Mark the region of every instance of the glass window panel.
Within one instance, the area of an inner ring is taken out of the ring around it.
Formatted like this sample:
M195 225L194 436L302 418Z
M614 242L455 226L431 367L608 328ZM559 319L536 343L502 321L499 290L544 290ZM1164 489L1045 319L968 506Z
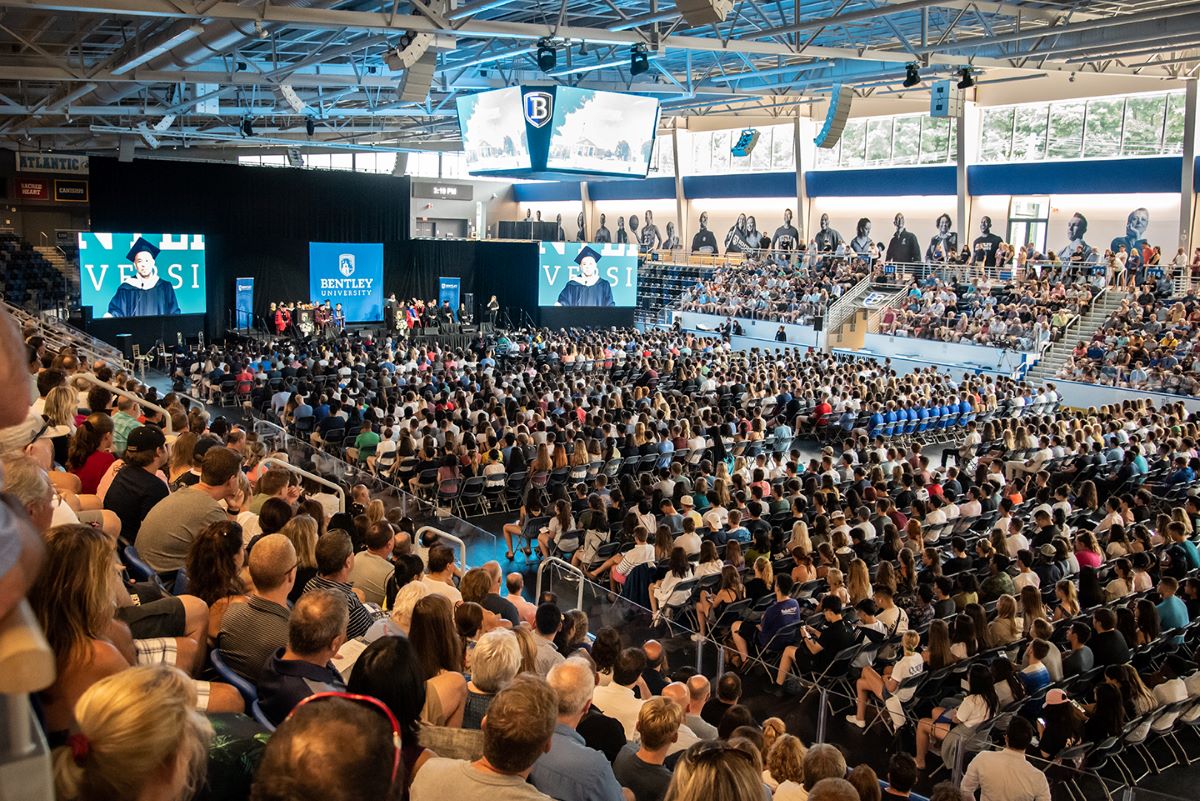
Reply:
M306 156L306 166L310 168L319 169L330 169L330 154L325 154L310 154Z
M1012 135L1014 112L1013 108L993 108L984 110L981 128L981 144L979 156L981 162L995 162L1009 160L1011 153Z
M373 173L376 171L376 154L373 152L359 152L354 154L354 171Z
M1011 161L1027 161L1044 160L1046 151L1047 121L1047 108L1043 105L1017 107L1014 116Z
M816 157L815 159L816 169L832 169L837 167L840 162L840 154L841 144L840 142L832 148L816 148Z
M1082 152L1085 104L1081 102L1064 102L1050 104L1049 115L1047 153L1047 158L1079 158Z
M922 119L922 131L920 149L920 160L921 164L942 163L948 159L949 130L949 120L945 118L930 118Z
M866 131L866 163L874 165L887 163L891 160L892 152L892 118L880 118L868 120Z
M441 154L441 169L443 178L456 178L465 177L465 169L462 152L445 152Z
M712 162L712 132L702 132L691 135L693 156L691 174L704 174L710 171Z
M908 117L896 118L893 130L892 141L892 161L898 165L909 165L917 163L919 152L921 124L921 117Z
M1114 100L1093 100L1087 102L1087 116L1084 149L1084 157L1098 157L1118 155L1120 151L1122 126L1124 110L1124 101L1120 99Z
M1184 133L1185 111L1185 96L1181 93L1173 93L1169 97L1166 113L1165 131L1163 144L1165 153L1181 153Z
M760 129L760 137L751 155L751 162L750 169L754 172L768 172L771 168L772 144L773 137L784 134L783 126L772 126Z
M238 159L239 164L244 165L261 165L261 156L239 156Z
M864 158L866 125L863 120L853 120L847 123L841 138L841 156L840 161L841 165L855 167L864 165Z
M792 126L782 126L777 128L771 144L771 170L776 171L795 171L794 139Z
M261 158L262 165L281 166L288 166L288 160L286 155L268 155ZM302 155L302 161L304 158Z
M354 153L344 152L346 153L336 153L330 154L330 168L340 170L354 170Z
M1146 97L1130 97L1125 101L1124 136L1122 151L1123 155L1150 155L1159 153L1161 149L1166 96L1161 95Z
M378 153L376 156L376 173L390 174L394 168L397 154L391 153Z
M710 171L715 174L727 171L730 167L730 130L712 132L711 139L711 162Z
M674 153L674 145L671 134L665 134L659 136L656 140L658 174L661 176L674 176L675 172ZM686 145L686 140L680 142L681 147Z

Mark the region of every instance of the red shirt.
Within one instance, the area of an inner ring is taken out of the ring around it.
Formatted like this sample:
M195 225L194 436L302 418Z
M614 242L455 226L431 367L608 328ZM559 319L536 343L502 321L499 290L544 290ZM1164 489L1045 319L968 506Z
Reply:
M80 469L69 471L79 477L81 484L81 493L86 494L96 494L100 481L115 460L115 456L110 452L97 450L91 454Z

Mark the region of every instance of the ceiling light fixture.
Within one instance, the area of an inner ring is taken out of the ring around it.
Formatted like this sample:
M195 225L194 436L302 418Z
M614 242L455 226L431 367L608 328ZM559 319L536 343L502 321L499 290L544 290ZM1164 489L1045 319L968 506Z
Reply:
M906 76L903 82L904 88L910 88L915 86L921 82L921 78L918 64L914 62L906 65Z

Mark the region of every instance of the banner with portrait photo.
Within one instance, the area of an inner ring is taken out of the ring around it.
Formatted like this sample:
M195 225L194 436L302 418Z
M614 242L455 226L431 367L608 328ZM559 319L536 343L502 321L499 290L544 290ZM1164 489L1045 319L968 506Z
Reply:
M340 303L347 322L373 322L383 320L383 245L379 243L331 243L309 242L310 298L314 304L329 301L334 310Z
M637 244L541 242L539 249L539 269L538 302L540 306L610 307L636 307L638 271L638 251Z
M91 307L95 317L117 317L167 316L205 313L206 307L205 236L198 234L101 233L83 232L78 234L81 305Z

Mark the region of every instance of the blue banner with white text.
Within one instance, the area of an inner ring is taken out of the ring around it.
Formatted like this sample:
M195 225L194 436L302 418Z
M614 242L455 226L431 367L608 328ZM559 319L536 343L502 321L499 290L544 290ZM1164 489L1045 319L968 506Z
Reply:
M379 321L383 319L383 245L379 243L330 243L310 242L310 299L315 303L329 302L334 309L341 305L347 322Z
M447 301L449 301L450 306L454 313L455 319L458 320L458 312L460 301L461 278L457 277L439 277L438 282L438 303L440 307Z
M240 277L235 280L235 328L239 330L249 330L253 325L254 277Z

